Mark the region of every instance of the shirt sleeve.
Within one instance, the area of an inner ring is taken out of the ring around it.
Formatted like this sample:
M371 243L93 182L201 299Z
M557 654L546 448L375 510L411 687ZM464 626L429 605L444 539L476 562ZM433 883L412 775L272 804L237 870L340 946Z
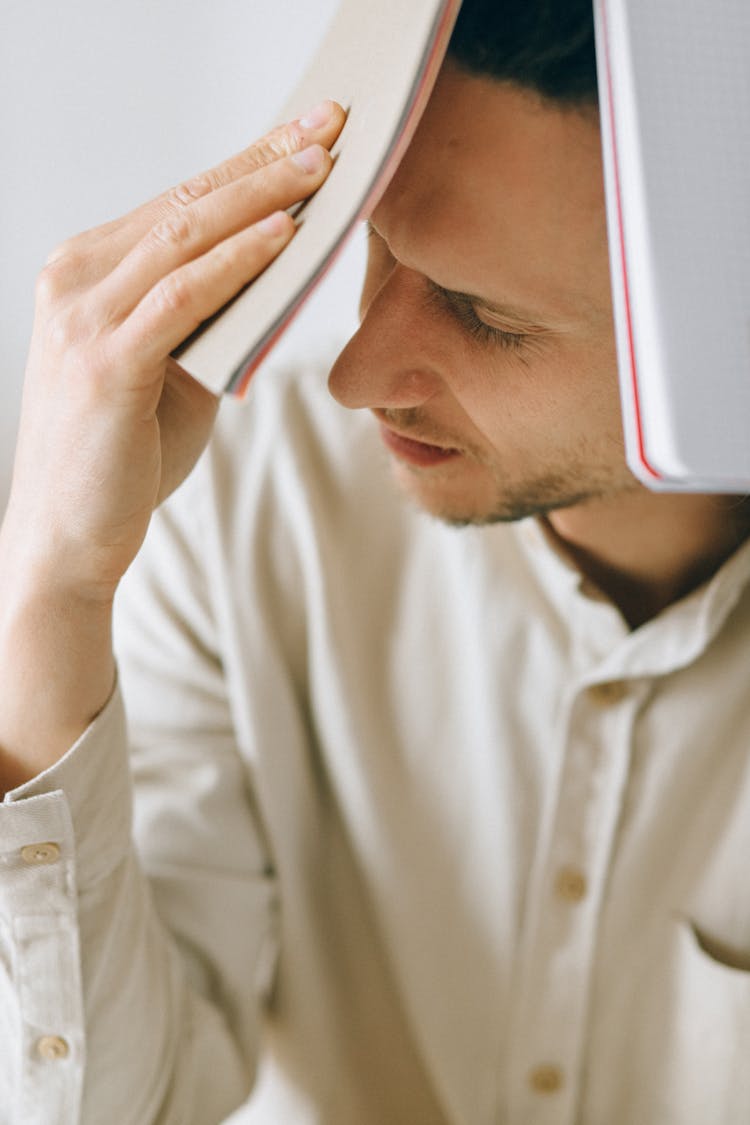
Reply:
M248 773L236 749L205 588L196 559L168 515L160 516L122 597L128 622L118 662L129 714L127 723L119 687L103 712L61 760L38 777L6 795L0 813L0 1125L97 1125L104 1120L126 1125L206 1125L224 1120L250 1093L255 1062L258 1006L274 960L274 889L252 799Z

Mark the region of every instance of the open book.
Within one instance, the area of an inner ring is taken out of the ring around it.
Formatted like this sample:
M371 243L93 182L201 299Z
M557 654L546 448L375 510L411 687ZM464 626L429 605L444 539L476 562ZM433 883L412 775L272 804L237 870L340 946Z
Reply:
M373 210L406 148L434 85L462 0L343 0L314 61L282 113L282 120L292 119L326 97L336 100L348 110L347 122L333 149L336 164L319 192L303 205L301 226L291 243L260 276L211 319L203 324L174 354L184 368L214 393L241 393L255 369L330 266L356 224Z
M596 0L597 52L612 277L626 443L630 468L646 484L655 489L731 492L750 492L750 64L750 5L747 0Z

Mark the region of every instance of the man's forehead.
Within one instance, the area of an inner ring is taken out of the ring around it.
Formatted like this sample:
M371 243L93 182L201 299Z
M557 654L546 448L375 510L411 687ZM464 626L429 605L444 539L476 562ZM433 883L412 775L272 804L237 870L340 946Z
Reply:
M519 320L564 319L586 313L587 303L599 307L609 300L607 244L599 136L594 117L559 109L509 84L472 76L446 63L415 137L372 219L372 225L401 263L425 275L441 288L475 299Z

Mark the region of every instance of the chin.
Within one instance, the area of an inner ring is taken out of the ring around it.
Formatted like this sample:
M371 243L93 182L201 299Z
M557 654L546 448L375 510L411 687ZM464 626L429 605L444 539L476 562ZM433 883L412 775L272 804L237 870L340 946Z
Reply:
M455 475L442 472L437 468L423 472L397 463L392 466L395 480L399 491L415 506L426 513L449 524L460 526L484 522L487 497L480 495L485 490L467 487L466 482L456 480Z
M449 525L456 527L479 526L522 519L530 513L505 504L498 505L498 498L495 494L491 499L484 495L474 495L464 488L458 489L453 482L437 481L434 476L426 480L420 475L398 468L394 473L399 491L416 507L425 513Z

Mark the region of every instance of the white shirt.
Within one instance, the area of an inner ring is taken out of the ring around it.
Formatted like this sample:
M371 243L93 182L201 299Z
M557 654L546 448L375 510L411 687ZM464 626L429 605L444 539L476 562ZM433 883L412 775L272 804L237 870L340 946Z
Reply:
M58 765L8 795L0 810L0 1121L15 1125L203 1125L228 1119L239 1125L738 1125L750 1120L750 692L750 543L705 586L634 632L548 543L538 523L456 531L411 509L393 488L371 418L347 413L330 401L319 369L297 375L263 372L247 406L225 405L218 434L195 473L159 515L122 592L118 655L131 732L136 819L130 840L131 785L120 693Z

